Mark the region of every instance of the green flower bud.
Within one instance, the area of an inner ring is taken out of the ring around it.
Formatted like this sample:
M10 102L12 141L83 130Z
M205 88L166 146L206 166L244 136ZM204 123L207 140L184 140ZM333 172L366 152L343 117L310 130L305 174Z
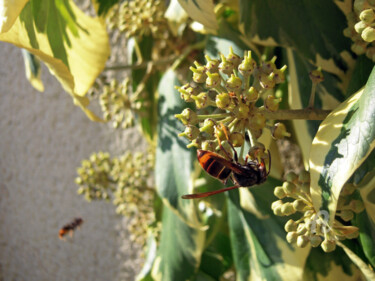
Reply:
M296 243L299 236L296 232L288 232L286 238L286 240L289 241L287 242L291 244Z
M207 92L203 92L195 96L191 96L191 97L195 102L197 108L200 109L204 108L210 105L211 103L211 101Z
M308 237L304 235L301 235L297 237L296 245L300 248L303 248L307 246L309 242L309 238Z
M325 239L321 244L321 249L322 247L323 251L327 253L330 252L334 251L336 248L336 242L332 240Z
M259 78L261 87L262 86L265 89L271 89L275 87L275 78L274 80L275 74L273 72L269 74L263 73L262 72Z
M373 42L375 39L375 29L373 27L369 26L365 28L362 33L361 36L362 37L364 41L369 42Z
M306 225L304 223L300 223L297 228L297 234L302 235L306 233L307 231Z
M221 109L227 109L231 104L231 98L229 94L227 93L221 93L216 96L216 106Z
M238 69L237 68L241 62L241 58L236 54L233 52L233 48L231 47L230 47L230 51L227 57L226 56L227 61L232 63L234 67L234 68Z
M301 183L310 183L310 173L307 171L303 171L301 172L300 172L298 180Z
M339 214L340 217L345 221L349 221L353 219L354 215L353 211L349 210L342 210Z
M205 132L210 135L213 135L214 131L215 121L212 119L205 119L203 125L200 129L201 132Z
M240 88L241 90L242 82L241 78L237 77L233 74L232 74L230 78L226 80L226 88L230 91L238 91Z
M375 14L373 9L366 9L361 12L359 16L360 20L367 24L371 24L374 20L375 18Z
M284 182L282 187L283 187L285 193L287 194L291 194L295 193L296 188L297 188L295 184L291 182L287 181L285 182Z
M181 122L185 125L194 125L198 123L198 117L196 113L192 110L188 108L187 108L183 110L181 114L176 114L175 117L181 120Z
M286 203L284 203L281 208L281 211L284 216L288 216L294 214L296 212L294 208L293 207L292 203L288 202Z
M311 246L315 248L316 247L317 247L321 244L322 240L322 239L320 236L316 235L312 235L310 238L310 242Z
M245 141L244 135L238 132L233 132L232 134L231 132L230 138L229 136L230 141L234 147L241 147L244 143L244 139Z
M367 53L366 52L366 43L364 42L356 42L352 44L351 49L355 54L360 55Z
M193 81L195 81L197 83L204 83L206 81L207 75L206 75L204 66L200 65L198 62L194 62L197 68L192 67L192 65L189 69L193 72Z
M277 186L274 190L274 194L277 198L282 199L286 197L286 194L284 190L281 186Z
M282 206L283 204L282 200L276 200L278 201L274 201L271 205L271 209L273 210L278 207Z
M208 141L203 141L201 146L202 148L202 150L213 151L214 151L216 146L214 142L212 141L210 141L206 140Z
M266 62L263 62L260 68L260 70L262 73L269 74L277 69L275 64L276 58L276 56L275 55L272 59Z
M251 75L256 66L256 63L254 59L252 59L251 51L248 51L246 56L246 51L244 58L242 62L238 67L239 72L245 77L247 77Z
M365 207L362 201L358 200L352 200L349 205L350 205L352 211L358 214L359 213L363 211L364 211Z
M301 199L298 199L293 202L293 206L296 211L303 212L305 207L306 207L306 206L305 202Z
M259 97L259 93L255 88L251 86L247 91L245 90L243 94L243 96L246 102L253 102L257 101Z
M282 206L279 206L274 209L273 210L274 214L277 216L284 216L283 212L282 211Z
M220 85L221 83L221 75L220 77L219 73L214 73L206 72L207 76L206 82L206 86L209 88L214 88Z
M199 136L200 132L198 128L194 126L190 125L186 126L186 127L184 132L179 134L178 136L183 136L189 139L190 140L196 139Z
M217 73L218 71L218 67L220 63L218 60L211 59L208 55L205 55L206 61L207 61L206 66L207 71L211 73Z
M354 29L355 29L357 33L361 34L363 31L367 26L367 24L365 22L361 21L360 21L356 23L354 27Z
M277 140L278 139L283 139L285 137L290 137L291 135L290 133L286 131L286 128L284 124L282 123L276 123L271 130L272 137Z
M290 219L285 225L284 228L286 232L295 232L297 229L298 225L294 220Z
M285 64L281 69L275 69L273 73L275 74L274 79L276 84L279 84L284 82L285 80L285 75L284 73L287 67Z
M244 119L248 118L249 112L250 111L249 106L245 105L247 104L240 103L237 107L236 106L233 112L238 119Z
M303 184L299 184L299 186L300 190L306 194L310 194L310 183L301 183Z
M221 53L221 60L222 60L220 64L219 65L219 70L225 74L229 76L233 72L234 66L232 62L227 61L227 59Z
M312 82L315 84L322 83L320 82L324 81L324 77L320 67L317 69L309 72L309 76Z
M266 123L266 119L262 113L256 112L256 114L255 112L251 118L250 117L249 123L249 127L252 129L263 129L265 127Z

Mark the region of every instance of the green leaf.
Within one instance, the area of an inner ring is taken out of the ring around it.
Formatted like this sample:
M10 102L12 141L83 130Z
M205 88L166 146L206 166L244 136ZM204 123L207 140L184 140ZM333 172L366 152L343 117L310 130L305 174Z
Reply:
M240 0L240 28L249 39L262 44L269 45L280 45L284 47L291 47L303 56L313 61L317 60L317 55L326 60L333 59L340 68L345 68L345 62L340 58L340 53L345 50L349 50L351 42L349 38L344 37L342 33L347 24L346 19L344 15L333 1L319 0L311 1L307 0L301 1L286 0L282 1L276 0L258 0L252 1L244 0Z
M189 226L184 222L169 208L165 206L163 210L161 239L158 252L152 271L152 276L154 280L161 281L192 280L199 267L200 261L205 239L205 232Z
M368 157L375 145L375 125L374 121L375 111L375 68L374 68L364 89L354 94L333 111L322 123L313 141L310 156L310 160L311 190L313 203L316 210L328 210L330 214L330 224L334 219L339 195L343 186L352 175Z
M207 28L215 31L218 28L216 18L214 11L214 4L212 0L179 0L180 5L184 8L188 15L194 20L202 24Z
M89 118L96 121L103 121L87 108L89 101L84 96L104 67L110 51L109 48L108 36L104 24L101 20L89 17L79 10L72 1L62 2L58 2L46 0L41 1L33 0L26 4L19 17L8 32L0 34L0 40L11 43L17 46L25 49L37 57L47 65L53 75L59 80L63 87L73 98L74 103L82 108ZM48 11L35 17L36 7L43 7L42 11ZM65 17L60 14L63 9L66 14ZM56 8L55 2L60 5L60 10ZM62 3L66 4L65 10L61 7ZM75 21L75 27L71 26Z
M362 248L363 251L366 257L373 267L375 267L375 221L368 215L367 210L363 212L360 212L362 213L356 215L353 225L358 227L360 230L359 240L361 244Z
M44 86L42 81L40 77L41 75L41 71L40 60L37 58L32 54L24 49L22 49L22 54L24 59L26 76L32 86L39 91L42 92L44 91Z
M310 250L309 247L303 248L295 248L286 241L286 234L284 230L285 218L277 217L271 211L270 205L276 198L272 195L274 187L282 183L269 177L265 184L247 190L243 188L240 192L247 191L251 192L255 199L257 209L262 213L262 218L258 215L251 213L241 208L239 192L233 191L229 193L228 204L228 215L233 256L237 275L237 280L301 280L303 275L303 267Z
M147 254L145 262L140 273L136 276L136 281L153 281L153 279L151 276L151 272L155 259L157 255L157 243L156 239L153 234L152 231L149 231L148 234L146 249L147 249Z
M95 1L98 5L97 11L98 9L98 15L101 16L105 16L108 12L115 4L119 3L119 1L117 0L95 0Z

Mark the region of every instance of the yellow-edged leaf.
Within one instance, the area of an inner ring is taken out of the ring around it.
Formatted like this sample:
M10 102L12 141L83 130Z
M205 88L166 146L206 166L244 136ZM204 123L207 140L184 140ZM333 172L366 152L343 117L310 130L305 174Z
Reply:
M218 26L216 19L216 16L214 10L215 6L212 0L179 0L180 5L181 5L192 19L202 24L208 29L210 29L214 31L217 30Z
M8 31L12 26L21 12L25 5L29 0L3 0L1 1L0 2L0 33L3 33Z

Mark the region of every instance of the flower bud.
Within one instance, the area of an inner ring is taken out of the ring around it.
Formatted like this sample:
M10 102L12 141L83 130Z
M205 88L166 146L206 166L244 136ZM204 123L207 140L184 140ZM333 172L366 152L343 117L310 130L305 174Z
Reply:
M218 67L220 63L218 60L211 59L207 54L205 57L207 62L206 64L206 68L208 72L213 73L217 73L218 71Z
M293 207L292 203L288 202L286 203L284 203L281 208L281 211L284 216L288 216L295 213L296 212L294 208Z
M233 48L231 47L230 47L230 51L227 57L226 56L227 61L232 63L234 67L234 68L238 69L237 68L241 62L241 58L236 54L233 52Z
M233 73L229 79L228 78L225 85L228 90L231 91L236 91L240 90L242 85L242 81L241 78L237 77L236 77Z
M213 141L205 140L207 141L203 141L201 146L202 148L202 150L213 151L214 151L216 146L214 142Z
M365 207L362 201L358 200L352 200L349 205L350 205L351 208L353 212L357 213L357 214L361 212L365 209Z
M315 84L322 83L320 82L324 81L324 77L320 67L317 69L309 72L309 76L313 83Z
M249 127L252 129L263 129L265 127L266 123L266 119L262 113L257 112L255 113L254 113L252 117L249 121Z
M310 183L301 183L303 184L299 184L299 187L302 193L303 192L306 194L310 194Z
M366 43L364 42L356 42L352 44L351 49L354 53L358 55L362 55L362 54L366 53Z
M321 244L322 240L322 239L320 236L316 235L312 235L310 238L310 242L311 246L315 248L316 247L317 247Z
M288 232L286 238L287 241L291 244L295 243L297 240L299 236L298 235L296 232Z
M276 200L278 201L274 201L271 205L271 209L273 210L278 207L282 206L283 204L282 200Z
M221 54L221 58L222 62L219 65L219 70L225 74L229 76L233 71L234 67L233 63L228 61L227 60L224 56L224 55Z
M192 110L188 108L187 108L183 110L181 114L175 114L175 117L181 120L181 122L185 125L194 125L198 123L198 117L196 113Z
M354 215L354 213L350 210L342 210L339 215L344 221L349 221L353 219Z
M362 37L364 41L369 42L371 42L375 40L375 29L373 27L369 26L365 28L361 34L361 38Z
M197 68L192 67L192 65L189 69L193 72L193 81L195 81L197 83L204 83L206 81L207 75L206 75L204 66L200 65L198 62L194 62Z
M355 29L357 33L361 34L363 31L367 26L367 24L365 22L361 21L360 21L356 23L354 27L354 29Z
M286 131L286 128L284 124L282 123L276 123L271 130L272 137L277 140L279 139L283 139L285 137L290 137L291 135L290 133Z
M294 220L290 219L291 220L288 220L284 227L285 231L288 232L295 232L297 229L298 225Z
M321 243L321 249L322 247L323 251L327 253L330 252L334 251L336 247L336 242L334 240L330 240L326 239Z
M292 194L294 193L296 189L296 185L294 183L286 181L287 182L284 182L282 187L283 187L285 193L288 194Z
M286 197L286 194L284 190L281 186L277 186L274 190L274 194L277 198L282 199Z
M271 89L275 87L275 81L274 77L275 75L272 71L270 74L262 73L261 74L259 78L260 82L260 85L265 89Z
M281 69L278 69L274 70L275 77L274 78L276 84L279 84L284 82L285 80L285 75L284 73L287 67L285 64Z
M191 97L195 102L197 108L200 109L207 107L209 104L210 106L210 100L207 92L203 92L195 96L191 96Z
M272 59L266 62L264 62L261 64L260 71L266 74L270 74L272 72L277 69L275 64L276 58L276 56L275 55Z
M249 112L250 111L249 106L243 103L241 103L236 107L235 107L234 111L233 111L235 115L238 119L244 119L248 118Z
M251 75L256 66L256 63L254 59L252 59L251 52L252 51L248 51L246 56L246 51L244 58L242 62L238 67L239 72L245 77L247 77Z
M359 17L361 21L365 22L366 24L370 24L374 21L375 15L374 10L372 9L367 9L365 10L364 10L360 13Z
M309 238L308 237L304 235L301 235L297 237L296 245L300 248L302 248L306 247L309 241Z
M244 143L244 139L245 141L244 135L238 132L233 132L230 136L230 138L229 136L230 141L234 147L241 147Z
M286 180L289 182L296 183L298 180L298 176L293 172L289 172L286 176Z
M209 88L214 88L220 85L221 83L221 77L219 73L214 73L206 72L207 76L206 82L206 86Z
M213 135L214 131L215 121L212 119L205 119L203 125L200 129L201 132L205 132L210 135Z
M298 181L302 183L310 183L310 174L309 172L304 170L305 171L301 171L299 175Z
M229 94L227 93L221 93L216 96L216 106L221 109L227 109L229 107L231 103L231 99Z
M305 202L301 199L298 199L293 202L293 206L296 211L303 212L305 207L306 207L306 206Z
M307 231L306 225L304 223L300 223L297 228L297 234L302 235L306 233Z
M246 102L253 102L257 101L259 97L259 93L255 88L251 86L247 91L245 90L243 94L243 96Z
M265 100L264 103L265 108L270 111L273 112L277 111L279 107L279 103L281 102L281 98L276 98L276 97L272 95L268 95Z

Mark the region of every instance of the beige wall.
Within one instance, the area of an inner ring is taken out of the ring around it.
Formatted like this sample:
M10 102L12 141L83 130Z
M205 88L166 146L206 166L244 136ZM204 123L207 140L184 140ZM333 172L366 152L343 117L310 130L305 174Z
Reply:
M104 150L116 153L129 149L142 142L136 130L115 133L109 126L89 121L79 108L74 106L69 95L63 91L56 79L44 67L42 75L46 90L42 94L33 89L25 77L21 52L18 48L0 41L0 280L30 281L57 280L77 281L114 280L133 280L138 262L136 247L127 240L126 220L116 215L112 204L103 202L89 203L76 194L77 187L74 183L77 168L80 164L81 159L86 158L94 151ZM65 242L58 239L58 231L60 227L76 216L80 216L86 221L72 239Z

